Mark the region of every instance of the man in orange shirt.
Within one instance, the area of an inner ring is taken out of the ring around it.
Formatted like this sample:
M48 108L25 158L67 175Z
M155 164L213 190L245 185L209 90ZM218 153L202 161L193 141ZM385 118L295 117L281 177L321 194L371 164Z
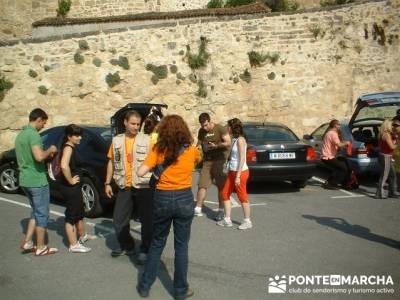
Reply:
M137 111L131 110L126 113L124 120L125 132L114 137L108 153L108 159L107 172L105 184L105 193L110 199L114 195L111 185L112 178L118 187L118 190L113 214L114 226L120 248L114 249L111 254L114 257L125 254L130 255L134 254L135 243L133 238L130 233L130 221L133 210L135 199L139 210L139 217L142 225L141 232L142 241L138 258L138 263L143 264L147 258L147 253L150 246L152 231L152 210L153 190L149 185L150 174L144 177L138 177L136 174L138 167L142 164L151 148L150 135L139 132L141 124L141 116Z

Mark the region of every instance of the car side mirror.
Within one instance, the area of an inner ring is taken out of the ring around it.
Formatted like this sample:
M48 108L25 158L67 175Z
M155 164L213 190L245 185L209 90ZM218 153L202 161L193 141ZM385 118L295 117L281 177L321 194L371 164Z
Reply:
M308 140L312 140L313 138L313 136L308 134L304 134L306 135L303 135L303 139Z

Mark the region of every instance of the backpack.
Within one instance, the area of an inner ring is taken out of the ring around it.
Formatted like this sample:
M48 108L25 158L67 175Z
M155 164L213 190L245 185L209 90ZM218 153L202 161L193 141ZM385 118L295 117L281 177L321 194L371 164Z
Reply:
M48 176L54 181L58 181L62 178L61 163L61 158L62 152L60 151L55 155L54 155L48 163L47 165L48 169Z

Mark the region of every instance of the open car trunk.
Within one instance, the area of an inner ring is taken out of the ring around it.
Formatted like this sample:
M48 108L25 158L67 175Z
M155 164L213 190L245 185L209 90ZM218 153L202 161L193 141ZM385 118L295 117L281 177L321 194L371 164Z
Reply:
M161 108L168 108L168 106L164 104L142 103L129 103L117 111L111 118L111 131L113 136L125 132L124 119L126 112L130 110L134 110L138 112L141 116L142 118L142 122L147 117L150 112L151 107L156 107L159 112L161 113Z
M400 92L384 92L380 93L376 93L363 95L357 99L355 110L349 122L349 128L355 140L364 144L368 148L370 149L371 154L377 155L378 140L379 134L379 129L382 123L386 119L391 119L396 116L400 107Z
M379 125L386 119L392 119L397 113L400 108L400 92L383 92L381 93L376 93L363 95L358 98L355 106L355 110L349 122L349 127L352 129L356 127L362 127L363 124L368 124Z

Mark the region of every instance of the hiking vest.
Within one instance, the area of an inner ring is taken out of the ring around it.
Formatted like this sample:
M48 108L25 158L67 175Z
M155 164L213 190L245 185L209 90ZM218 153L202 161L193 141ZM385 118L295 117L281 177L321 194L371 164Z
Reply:
M137 188L149 188L149 182L151 175L151 171L142 177L137 176L136 172L143 162L147 156L150 150L150 139L149 135L140 132L136 135L133 146L132 151L132 155L133 157L131 173L132 175L132 187ZM114 171L113 174L113 178L116 184L122 189L126 187L126 178L125 161L126 157L125 140L125 134L119 134L113 138L112 142L113 146L113 167Z

